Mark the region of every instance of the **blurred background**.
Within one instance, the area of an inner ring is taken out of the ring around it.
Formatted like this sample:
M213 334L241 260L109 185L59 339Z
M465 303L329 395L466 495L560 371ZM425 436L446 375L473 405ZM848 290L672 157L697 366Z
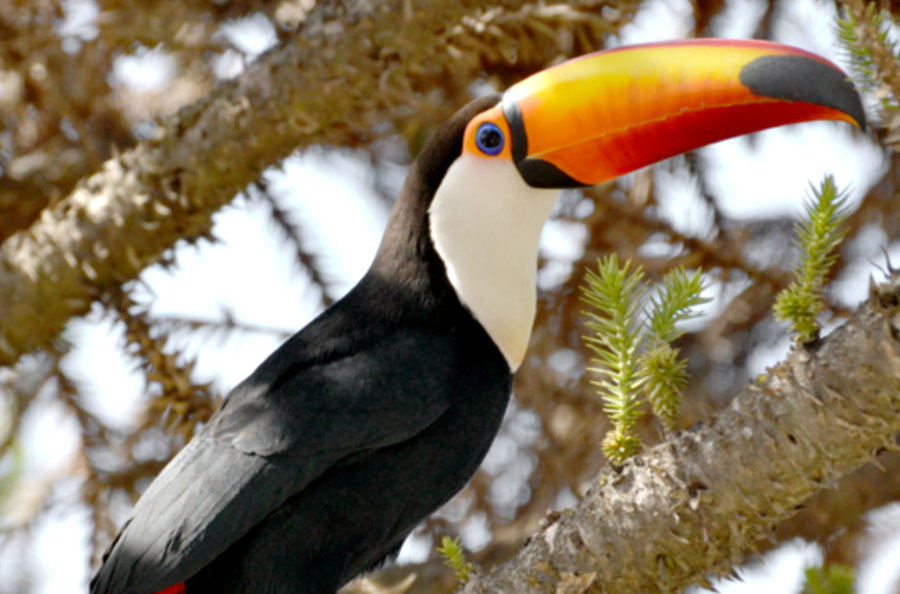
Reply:
M689 361L690 383L680 426L686 428L715 414L746 383L783 357L791 344L786 328L771 317L772 296L791 279L793 227L814 187L830 172L849 197L849 233L828 289L827 327L837 325L867 294L870 278L882 279L889 258L899 261L900 202L890 117L897 104L889 85L861 78L837 32L843 3L820 0L647 0L630 2L520 3L468 2L469 21L440 25L463 28L456 45L446 47L447 71L462 53L479 65L466 77L438 73L394 102L409 109L377 117L368 131L341 146L311 145L272 165L215 215L211 236L184 238L112 299L97 301L86 316L72 319L53 345L0 370L0 593L85 593L92 568L142 490L215 408L223 396L279 344L354 285L368 267L408 165L433 127L475 95L504 87L555 60L618 45L695 36L772 38L826 56L856 76L874 124L866 134L837 123L801 124L720 143L589 190L565 192L541 240L539 312L528 357L516 377L513 401L500 435L476 477L464 491L416 530L401 551L399 565L378 577L390 585L415 572L414 592L452 592L455 578L437 560L434 546L444 534L458 535L473 560L487 567L512 555L549 509L572 506L606 463L597 447L608 428L600 402L583 370L588 360L577 288L586 267L613 250L643 266L650 279L678 266L705 270L710 301L678 344ZM320 8L315 0L243 1L0 0L0 242L23 232L108 159L161 132L164 120L240 74L269 49L289 41ZM832 562L855 567L858 593L900 593L900 455L888 452L814 498L747 558L739 580L715 581L720 592L799 592L804 567ZM660 441L663 430L649 418L640 429L649 445ZM893 39L892 3L883 3L885 36ZM427 11L431 2L409 2L403 10Z

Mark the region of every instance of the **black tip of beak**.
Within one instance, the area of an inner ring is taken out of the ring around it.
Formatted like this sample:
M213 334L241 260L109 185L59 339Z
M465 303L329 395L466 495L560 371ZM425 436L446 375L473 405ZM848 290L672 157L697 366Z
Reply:
M559 189L565 188L586 187L583 183L579 182L551 163L537 158L527 158L528 146L528 141L520 109L516 101L505 94L502 100L502 108L510 130L510 136L512 159L524 181L529 185L536 188Z
M740 74L740 81L756 95L795 101L801 101L836 109L852 117L864 132L866 125L865 114L860 97L847 75L835 68L818 60L801 56L787 55L789 56L764 56L754 60L742 68Z

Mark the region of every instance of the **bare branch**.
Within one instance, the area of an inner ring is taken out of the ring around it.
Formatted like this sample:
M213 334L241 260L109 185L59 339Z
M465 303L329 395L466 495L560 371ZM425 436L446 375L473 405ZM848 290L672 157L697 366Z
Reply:
M196 362L166 348L167 335L153 336L149 318L146 311L137 310L136 305L129 295L121 292L108 298L108 305L125 325L126 351L138 359L148 384L155 384L159 389L159 394L149 401L140 427L132 436L132 441L138 438L142 430L157 426L162 418L171 433L180 435L186 443L193 435L196 425L209 419L217 404L209 383L198 383L193 378L193 369Z
M508 0L503 9L479 10L485 2L435 2L420 10L400 0L374 3L360 0L321 1L308 17L300 34L253 63L238 79L218 86L210 95L165 121L159 135L112 159L30 227L9 238L0 248L0 363L7 366L24 353L48 344L70 317L85 313L93 299L133 278L148 264L158 261L179 239L194 241L209 234L212 214L258 177L263 169L302 147L317 144L357 146L376 137L375 122L405 118L412 112L433 122L448 116L446 101L428 110L426 98L411 106L409 100L431 89L451 89L463 96L483 69L514 65L517 71L532 71L561 54L585 48L559 42L559 31L547 23L569 28L574 37L600 46L603 34L616 30L637 3L620 3L611 20L600 14L608 2L591 1L520 9L524 2ZM474 47L485 22L496 41L507 39L504 47L528 34L527 52L497 52L495 47Z
M331 284L326 277L320 258L309 249L306 229L295 221L291 215L270 192L267 184L263 181L259 181L255 184L259 194L270 210L270 217L285 241L293 248L296 262L303 272L308 274L312 282L321 292L320 303L326 307L334 303L334 298L330 293Z
M153 327L163 333L182 332L191 332L195 336L201 336L208 339L214 336L221 336L228 337L234 332L239 332L270 335L282 340L289 338L295 331L294 329L284 328L254 324L235 319L233 312L227 308L221 310L221 319L203 319L194 317L173 315L167 316L153 316L150 321Z

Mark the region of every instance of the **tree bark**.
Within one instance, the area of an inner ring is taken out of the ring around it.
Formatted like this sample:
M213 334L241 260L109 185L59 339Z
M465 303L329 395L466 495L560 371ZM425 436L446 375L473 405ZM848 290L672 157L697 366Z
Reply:
M900 429L900 274L894 273L890 280L873 291L869 301L846 324L818 343L797 348L763 380L746 387L712 423L689 431L628 462L620 471L602 474L576 508L552 515L514 559L466 585L463 593L672 592L704 580L709 574L723 574L782 520L792 515L813 493L834 485L837 478L868 462L883 448L896 448L895 437Z
M351 135L364 133L371 123L370 104L378 94L379 70L370 63L379 59L371 36L385 29L396 30L402 20L402 10L365 11L355 6L355 20L333 21L332 13L343 12L343 2L322 2L306 34L267 54L232 82L222 84L208 97L166 121L157 136L106 162L101 170L81 183L71 195L32 226L8 239L0 248L0 363L8 366L22 354L50 342L69 318L86 312L97 294L131 279L181 239L193 240L210 232L212 215L260 175L265 167L288 155L295 148L323 142L346 145ZM322 33L329 26L340 27L344 43L325 43L324 39L339 32ZM442 18L451 18L444 9L423 31L432 32Z
M572 42L562 49L554 36L566 27L589 27L595 42L629 16L623 9L611 20L601 13L607 2L587 0L569 5L530 5L522 0L507 0L484 11L485 0L423 2L346 0L322 1L312 10L300 34L257 60L236 80L222 84L207 97L163 122L156 136L111 159L54 208L46 210L34 225L10 237L0 248L0 366L13 364L22 354L49 344L70 318L87 312L94 298L136 277L143 268L157 261L180 239L194 241L210 234L212 215L269 167L297 149L318 144L360 146L378 135L376 124L412 115L432 124L449 115L445 105L437 109L424 98L409 100L439 88L452 88L463 94L484 69L501 63L518 74L533 71L561 53L583 50ZM519 43L517 54L503 51L506 45Z

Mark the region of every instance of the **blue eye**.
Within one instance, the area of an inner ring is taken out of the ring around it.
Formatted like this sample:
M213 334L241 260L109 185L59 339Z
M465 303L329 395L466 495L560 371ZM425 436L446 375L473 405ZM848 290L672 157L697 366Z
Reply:
M504 144L504 135L498 126L490 122L485 122L480 124L476 132L475 137L476 146L480 151L489 156L496 156L502 151Z

